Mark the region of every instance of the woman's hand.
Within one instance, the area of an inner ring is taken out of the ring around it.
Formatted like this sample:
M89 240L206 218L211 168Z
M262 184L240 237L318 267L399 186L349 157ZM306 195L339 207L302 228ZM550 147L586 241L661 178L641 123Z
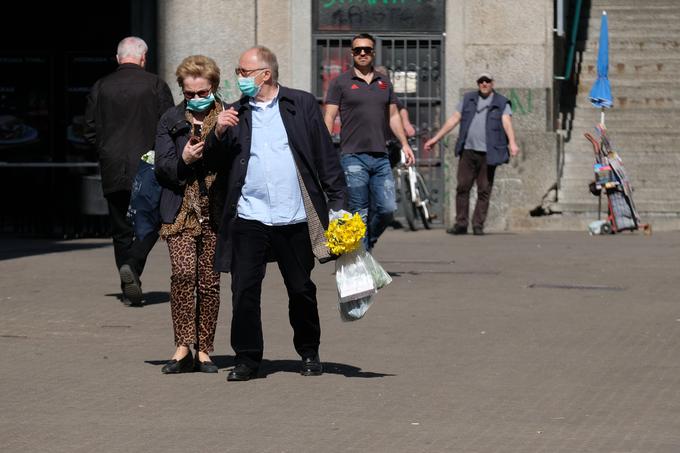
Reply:
M185 146L182 153L182 158L187 165L191 164L202 158L203 150L205 142L204 141L193 143L190 139Z

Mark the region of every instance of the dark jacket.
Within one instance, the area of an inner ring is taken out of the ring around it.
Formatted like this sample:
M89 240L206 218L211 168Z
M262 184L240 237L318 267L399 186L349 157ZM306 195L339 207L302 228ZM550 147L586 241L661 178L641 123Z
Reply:
M506 105L511 103L508 99L495 92L487 114L486 125L487 165L499 165L509 162L508 138L502 124L502 115ZM455 155L460 156L463 151L467 134L473 119L477 111L477 102L479 93L476 91L464 94L459 134L455 149Z
M162 187L160 202L160 210L161 222L167 224L173 224L181 206L186 185L192 183L199 178L205 178L206 175L214 173L215 168L208 168L204 158L188 166L181 157L183 150L191 135L191 125L186 119L185 114L186 102L182 100L180 104L166 111L158 123L156 140L155 169L156 178ZM217 230L214 221L218 220L213 215L214 204L211 199L211 211L210 216L214 229ZM205 151L210 146L206 143ZM212 195L215 185L210 190Z
M279 95L279 108L296 166L304 185L301 190L307 193L315 211L307 214L311 235L312 223L320 221L320 226L327 230L329 209L337 210L345 208L347 188L338 153L334 148L329 134L323 120L320 107L315 97L309 93L280 86ZM224 108L234 107L239 113L239 124L227 130L220 141L211 133L206 144L220 144L221 150L211 145L203 157L213 164L219 166L216 184L225 188L225 198L216 254L216 269L223 272L230 272L232 247L231 242L231 230L237 214L237 206L245 180L250 153L252 126L252 113L247 96L237 102ZM312 241L313 249L316 244Z
M141 155L154 148L157 122L163 113L174 104L168 85L156 75L147 72L141 67L135 64L126 63L119 66L115 72L100 79L95 83L88 96L86 115L85 136L88 141L96 146L99 156L104 194L119 191L130 191L139 163Z

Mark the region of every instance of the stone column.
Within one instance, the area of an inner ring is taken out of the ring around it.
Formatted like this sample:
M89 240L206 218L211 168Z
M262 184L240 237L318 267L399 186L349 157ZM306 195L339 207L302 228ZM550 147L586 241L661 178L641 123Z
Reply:
M226 101L235 101L240 97L236 85L233 70L237 64L240 53L256 43L256 7L258 2L251 0L165 0L158 3L158 24L159 74L168 82L177 103L181 100L180 91L175 80L175 71L182 59L190 55L201 54L214 58L221 70L221 90Z

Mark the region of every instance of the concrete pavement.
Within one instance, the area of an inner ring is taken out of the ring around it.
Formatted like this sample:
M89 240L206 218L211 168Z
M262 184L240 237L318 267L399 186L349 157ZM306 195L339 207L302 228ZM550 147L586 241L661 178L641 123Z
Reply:
M225 374L233 358L228 344L230 313L229 275L223 276L222 304L214 359L221 369L219 374L161 375L160 368L174 350L168 300L169 268L166 244L156 244L143 278L149 304L139 309L120 304L111 246L105 240L45 241L0 239L0 450L4 452L170 452L193 451L252 452L609 452L680 452L680 232L589 237L585 232L555 232L454 237L440 230L411 232L388 231L376 248L376 257L394 276L394 283L382 291L363 320L342 324L336 308L332 263L315 268L322 328L321 357L327 369L322 377L300 377L288 319L284 288L276 266L269 266L263 292L263 322L266 346L262 378L244 383L227 383Z

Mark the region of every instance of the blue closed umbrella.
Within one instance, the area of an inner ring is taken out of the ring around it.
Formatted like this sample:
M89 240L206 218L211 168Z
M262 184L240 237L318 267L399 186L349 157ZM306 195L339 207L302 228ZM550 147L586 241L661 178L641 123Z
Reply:
M601 19L601 26L599 39L599 43L597 67L597 79L590 92L589 97L590 101L595 107L606 108L611 108L613 105L610 83L608 77L608 64L609 60L608 37L608 21L606 11L603 11ZM604 109L602 112L601 122L604 123Z

